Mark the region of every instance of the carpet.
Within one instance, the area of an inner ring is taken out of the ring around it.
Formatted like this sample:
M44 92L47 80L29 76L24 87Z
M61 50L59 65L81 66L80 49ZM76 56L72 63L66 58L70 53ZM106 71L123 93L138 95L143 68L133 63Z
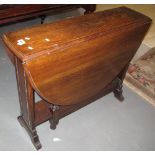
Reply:
M129 67L125 78L124 83L135 92L138 94L150 103L154 105L155 107L155 48L153 48L151 49L137 60L131 63Z

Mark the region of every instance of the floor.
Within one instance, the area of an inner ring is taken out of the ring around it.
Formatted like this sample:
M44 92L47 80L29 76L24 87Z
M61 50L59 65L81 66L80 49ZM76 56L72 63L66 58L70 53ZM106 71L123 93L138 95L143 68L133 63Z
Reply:
M126 101L120 102L111 94L104 97L74 113L62 119L59 124L55 131L49 129L49 123L47 122L37 127L38 134L43 147L41 150L155 150L155 125L154 121L155 115L155 107L152 106L145 101L125 86L123 87L125 100ZM0 150L35 150L26 132L19 124L16 119L19 114L19 108L17 91L15 75L14 68L6 55L4 47L1 41L0 42L0 113ZM0 35L6 32L11 31L25 27L31 26L39 23L40 21L37 19L21 23L9 25L10 26L1 27ZM47 18L46 22L49 22L59 18L66 17L74 14L75 15L80 13L73 11L74 12L64 14L59 16L55 16Z

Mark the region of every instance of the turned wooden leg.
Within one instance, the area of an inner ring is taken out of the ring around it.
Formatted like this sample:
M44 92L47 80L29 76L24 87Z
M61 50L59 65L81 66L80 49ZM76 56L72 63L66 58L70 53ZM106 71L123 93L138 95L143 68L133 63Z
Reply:
M17 58L16 57L15 62L16 74L18 90L20 106L21 112L19 117L17 118L22 127L24 127L29 135L33 144L37 150L41 148L41 142L40 144L39 138L36 131L35 124L35 106L34 95L34 91L28 79L21 63L19 59Z
M41 18L41 24L43 24L46 17L47 16L43 15L39 17Z
M125 77L128 67L130 63L128 63L122 70L119 74L117 78L113 81L113 85L114 91L113 90L114 95L119 101L123 101L124 99L123 94L122 96L123 91L122 86L123 88L123 81Z
M53 130L56 129L57 124L59 123L59 119L58 118L57 119L55 114L58 109L59 111L59 106L57 105L50 105L50 109L52 116L51 120L50 118L49 120L50 124L50 128Z
M55 130L57 125L58 125L59 121L60 120L55 120L51 119L49 120L50 124L50 128L53 130Z
M84 14L88 14L94 12L96 8L96 5L94 4L89 4L91 5L87 5L84 7L85 11Z
M93 11L87 10L84 12L84 15L91 13Z
M113 92L115 97L120 101L123 101L124 99L123 95L121 94L123 93L122 86L123 88L122 84L122 80L120 78L116 78L113 83L114 87L114 88Z

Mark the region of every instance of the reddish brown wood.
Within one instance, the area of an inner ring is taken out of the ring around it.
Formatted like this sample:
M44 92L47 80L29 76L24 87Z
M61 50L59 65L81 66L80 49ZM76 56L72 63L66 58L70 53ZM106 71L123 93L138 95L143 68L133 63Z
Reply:
M58 120L81 108L91 103L92 102L93 102L99 98L111 92L115 89L115 85L114 87L113 83L111 83L107 86L97 94L94 96L93 96L87 100L84 101L74 105L64 106L60 106L58 111L57 109L55 116L56 114L55 118ZM47 104L49 103L44 100L42 100L36 103L35 114L35 124L36 126L52 118L52 115L48 105Z
M96 13L61 21L54 23L41 26L36 26L30 29L25 29L21 31L14 32L4 36L4 40L10 48L21 60L24 64L25 70L33 87L37 93L50 103L53 103L59 105L67 105L74 104L81 102L87 98L96 94L116 77L133 56L139 46L150 23L150 19L138 13L134 13L130 9L122 8ZM18 41L27 37L31 38L22 46L18 46ZM109 65L110 61L113 65Z
M44 19L46 16L58 13L62 13L62 12L78 8L84 8L86 13L90 13L94 11L95 11L96 5L92 4L5 4L0 6L0 25L8 24L14 22L22 20L34 18L39 17L41 18L41 23L43 23Z
M23 4L4 4L0 6L0 26L3 26L10 23L17 22L32 18L39 17L41 18L41 24L43 24L45 18L49 15L58 14L63 12L66 11L78 8L84 8L85 10L85 14L90 13L95 11L96 7L96 5L94 4L57 4L52 4L48 5L44 4ZM10 58L12 63L15 64L14 59L14 55L11 51L10 53L7 49L7 53Z
M120 100L123 100L122 91L122 83L130 61L136 52L142 41L151 23L151 19L141 14L127 8L123 7L73 18L49 24L34 27L6 34L2 37L9 50L9 55L13 55L15 61L17 78L18 83L19 95L21 106L21 115L19 119L30 135L32 141L37 149L41 146L35 129L37 125L49 120L51 129L55 129L59 119L75 111L108 93L113 92L115 96ZM34 99L34 90L38 93L43 100L35 104ZM24 45L19 45L18 41L22 39L24 41Z
M20 104L20 108L21 112L19 117L18 118L19 123L25 128L28 133L30 137L32 142L36 148L36 149L40 149L41 148L41 144L38 137L37 132L35 128L35 111L36 105L34 101L34 91L29 82L26 74L23 68L21 61L16 57L15 56L15 61L16 75L18 88L19 100Z

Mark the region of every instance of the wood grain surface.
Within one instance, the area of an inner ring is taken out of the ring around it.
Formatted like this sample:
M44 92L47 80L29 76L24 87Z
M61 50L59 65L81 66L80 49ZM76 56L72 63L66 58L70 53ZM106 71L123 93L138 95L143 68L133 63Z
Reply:
M151 22L151 19L139 13L124 7L91 14L61 21L49 24L47 24L9 33L3 36L4 41L12 52L14 54L21 60L29 80L35 90L42 98L50 103L57 105L70 105L79 103L99 93L105 87L115 79L132 58L140 45L144 36L148 29Z
M4 5L0 5L0 26L4 26L4 25L19 21L24 20L41 17L41 22L42 24L46 16L55 14L60 13L78 8L82 8L85 9L85 14L92 12L95 10L96 6L95 4L2 4Z

